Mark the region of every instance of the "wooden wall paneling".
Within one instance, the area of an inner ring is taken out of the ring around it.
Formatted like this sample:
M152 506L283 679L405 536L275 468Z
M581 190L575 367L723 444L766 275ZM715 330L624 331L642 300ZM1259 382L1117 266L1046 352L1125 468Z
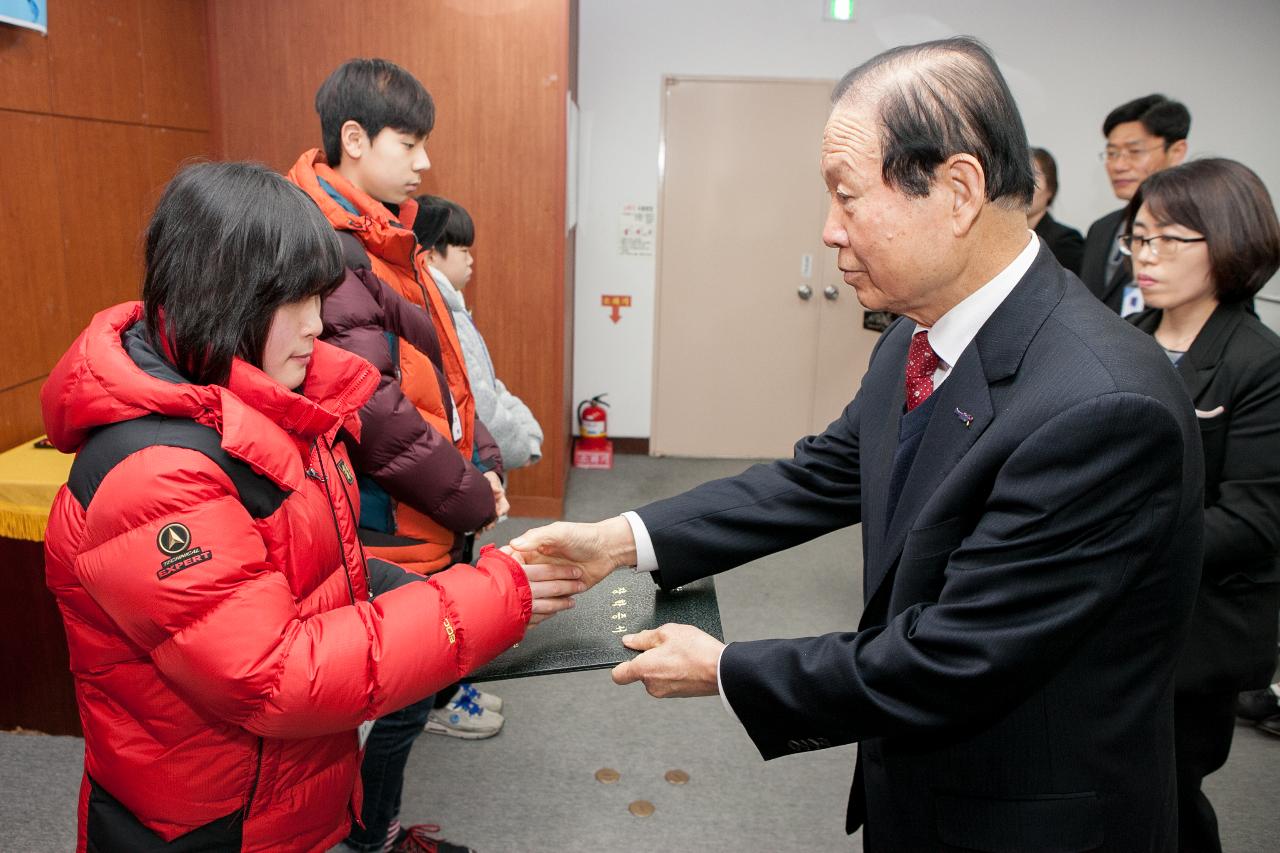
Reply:
M10 26L0 26L0 109L15 109L36 112L48 112L51 107L51 97L48 64L48 38L34 31Z
M141 41L144 73L143 77L144 119L148 125L205 130L210 128L210 97L207 36L207 10L204 0L141 0Z
M5 310L0 313L0 338L9 357L0 358L0 389L10 388L47 372L65 347L65 320L68 308L61 240L58 168L49 154L54 148L54 119L40 115L0 110L0 186L4 186L4 200L0 207L0 288L5 295Z
M568 40L567 3L529 4L516 13L491 2L489 17L480 31L447 40L442 85L435 86L441 115L434 137L436 164L434 178L443 194L466 198L476 220L478 261L471 297L479 327L489 342L498 376L529 404L546 433L541 463L513 473L509 488L519 508L562 502L567 471L567 333L564 323L565 245L564 216L565 94L568 83Z
M65 266L69 292L73 297L69 306L70 333L63 347L80 331L95 312L114 304L140 297L142 267L142 232L152 192L148 168L148 129L140 126L56 117L54 157L61 177L61 202Z
M192 163L211 160L212 141L209 133L161 128L148 128L146 133L147 139L147 191L142 206L144 222L149 222L152 212L163 190L181 167Z
M215 123L219 132L214 142L217 157L232 160L256 160L284 172L304 150L321 145L319 121L314 109L314 95L322 80L344 59L357 54L352 50L342 50L340 38L355 39L358 28L344 29L343 14L353 14L346 3L318 2L313 3L289 2L262 3L251 0L220 0L210 5L210 57L213 80Z
M0 390L0 450L6 450L44 433L43 419L39 399L40 390L47 376L47 372L35 376L20 384Z
M49 41L53 112L60 115L97 118L123 122L140 122L144 120L143 77L140 0L77 0L52 4L49 10Z

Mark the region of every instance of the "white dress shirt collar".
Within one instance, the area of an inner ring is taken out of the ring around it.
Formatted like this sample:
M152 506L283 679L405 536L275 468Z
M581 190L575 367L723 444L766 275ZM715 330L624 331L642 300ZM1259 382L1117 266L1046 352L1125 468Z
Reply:
M929 333L929 343L942 362L934 379L935 388L949 372L978 332L1027 272L1039 252L1040 240L1034 232L1028 231L1030 241L1014 260L992 279L949 310L930 328L917 324L915 331L927 329Z

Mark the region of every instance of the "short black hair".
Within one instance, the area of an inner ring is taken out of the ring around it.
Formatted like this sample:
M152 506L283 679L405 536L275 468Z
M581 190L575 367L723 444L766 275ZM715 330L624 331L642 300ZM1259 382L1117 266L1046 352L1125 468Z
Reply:
M1253 171L1235 160L1206 157L1151 174L1139 187L1126 208L1126 233L1131 233L1138 210L1145 203L1158 223L1180 225L1204 235L1209 254L1211 274L1218 299L1222 302L1242 302L1254 296L1280 268L1280 227L1272 200L1264 184Z
M1103 123L1103 134L1106 138L1117 125L1139 121L1150 135L1163 139L1165 148L1188 137L1191 121L1190 113L1182 103L1172 100L1161 94L1151 94L1125 103L1111 111Z
M315 204L303 191L266 167L248 162L199 163L181 170L167 186L152 217L145 236L145 272L142 295L145 306L145 328L152 345L172 359L182 374L196 384L226 384L235 356L260 367L265 343L276 309L331 290L341 281L345 269L336 233Z
M424 247L433 249L442 256L446 254L449 246L471 247L474 243L475 235L474 222L465 208L450 199L431 195L423 195L416 198L421 208L418 218L415 222L415 232ZM417 232L419 222L426 224L431 219L422 212L442 209L449 213L442 233L432 241L427 234Z
M316 93L315 108L320 117L325 157L329 165L338 166L342 156L340 132L346 121L357 121L372 140L386 127L418 137L426 137L434 127L435 109L431 95L412 74L388 60L355 58L344 63L331 73Z
M986 178L986 199L1020 209L1031 202L1035 186L1025 131L1016 103L988 48L972 37L958 37L895 48L879 54L846 74L834 89L832 100L837 107L854 101L864 88L881 87L877 103L882 129L882 167L885 183L914 198L929 195L937 167L956 154L969 153L980 162Z
M1046 186L1051 193L1047 204L1052 205L1058 190L1058 178L1055 160L1049 151L1040 147L1032 147L1029 151L1034 162L1044 177Z

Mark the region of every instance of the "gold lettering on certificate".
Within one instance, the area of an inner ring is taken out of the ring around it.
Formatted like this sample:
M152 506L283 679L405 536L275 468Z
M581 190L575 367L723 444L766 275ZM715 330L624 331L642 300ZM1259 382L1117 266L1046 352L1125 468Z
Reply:
M611 619L620 623L613 628L611 633L616 634L626 633L627 629L625 624L621 622L627 618L627 612L619 610L610 615ZM624 608L628 605L626 599L618 598L612 601L612 608ZM624 587L617 587L612 590L612 594L616 596L625 594L628 590Z

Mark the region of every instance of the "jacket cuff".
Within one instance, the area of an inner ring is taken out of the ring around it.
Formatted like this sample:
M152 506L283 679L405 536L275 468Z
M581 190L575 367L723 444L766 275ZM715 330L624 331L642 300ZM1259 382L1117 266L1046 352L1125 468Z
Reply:
M531 616L532 608L532 594L527 575L521 565L511 557L497 548L494 544L490 543L482 547L480 551L480 560L489 559L495 559L503 563L512 574L521 603L521 612L526 624Z

